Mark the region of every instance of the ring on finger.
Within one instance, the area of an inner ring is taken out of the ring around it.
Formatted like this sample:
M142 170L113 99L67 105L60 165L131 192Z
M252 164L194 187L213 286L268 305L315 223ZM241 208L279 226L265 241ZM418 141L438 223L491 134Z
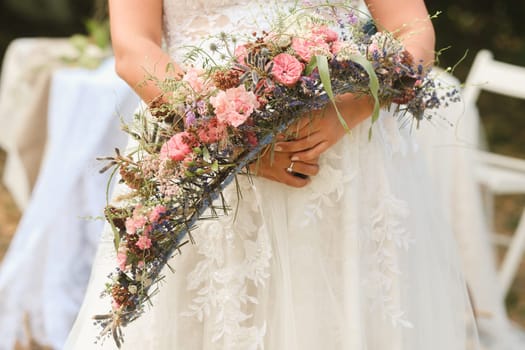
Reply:
M294 161L291 161L290 165L286 168L286 171L289 173L293 173L293 167L295 163Z

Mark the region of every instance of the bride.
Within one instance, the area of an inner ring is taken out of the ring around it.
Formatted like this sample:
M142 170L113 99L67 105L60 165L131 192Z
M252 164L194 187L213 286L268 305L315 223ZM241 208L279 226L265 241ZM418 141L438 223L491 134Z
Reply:
M339 107L353 133L346 137L333 109L328 106L323 116L298 122L296 140L276 144L274 158L264 157L252 182L240 175L239 184L243 198L237 198L237 190L232 185L224 191L226 199L232 207L238 207L237 215L201 222L193 234L196 244L183 250L172 262L175 272L166 274L165 283L144 315L125 328L125 349L256 349L453 350L478 349L476 331L450 228L441 217L441 213L409 130L402 129L390 113L384 111L373 127L373 138L368 138L372 105L367 99L346 95L339 97ZM161 92L152 84L142 84L145 70L162 79L167 75L164 67L174 62L175 72L180 72L181 47L207 35L222 32L251 32L264 29L265 9L272 6L294 6L294 1L276 1L274 5L254 0L149 0L110 0L111 28L119 75L129 83L146 102L154 100ZM395 32L415 58L431 65L433 58L434 34L423 0L369 1L365 4L379 27ZM99 247L85 301L66 345L67 349L114 348L111 339L95 344L99 331L90 317L110 310L109 300L100 299L99 295L116 262L111 231L107 226ZM298 177L287 171L289 167L306 176ZM169 53L161 49L163 35Z

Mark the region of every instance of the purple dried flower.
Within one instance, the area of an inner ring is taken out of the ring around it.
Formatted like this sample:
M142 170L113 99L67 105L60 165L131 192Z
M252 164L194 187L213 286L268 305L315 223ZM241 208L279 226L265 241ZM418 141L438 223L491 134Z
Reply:
M191 126L196 122L196 118L195 114L192 110L188 108L185 113L186 119L185 118L185 123L187 127Z

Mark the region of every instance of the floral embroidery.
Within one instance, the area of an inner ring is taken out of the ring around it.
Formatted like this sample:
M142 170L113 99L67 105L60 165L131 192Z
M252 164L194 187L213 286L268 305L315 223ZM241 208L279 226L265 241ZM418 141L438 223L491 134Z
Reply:
M272 251L268 233L264 226L258 228L252 219L258 215L256 206L249 206L255 202L253 190L246 179L240 179L243 198L236 215L223 216L216 220L203 223L195 236L197 252L202 258L188 277L188 289L196 294L184 315L196 317L199 321L210 320L213 324L213 342L221 341L225 348L254 349L262 348L266 325L262 324L257 327L246 327L241 324L252 317L248 310L259 301L249 290L249 286L262 287L269 276L268 270L272 256ZM235 188L230 187L227 191L227 201L233 203ZM240 248L240 253L233 257L227 254L235 248L238 253Z

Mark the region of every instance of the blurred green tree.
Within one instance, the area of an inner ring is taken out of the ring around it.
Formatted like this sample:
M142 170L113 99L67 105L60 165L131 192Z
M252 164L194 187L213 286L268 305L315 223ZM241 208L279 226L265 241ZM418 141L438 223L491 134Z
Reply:
M38 36L57 37L66 37L76 33L86 33L85 23L87 19L94 16L95 12L95 2L102 9L104 9L106 0L85 1L71 0L3 0L0 4L0 57L2 57L6 48L10 41L18 37ZM97 11L97 13L104 13L104 11Z
M468 51L467 60L460 65L456 73L460 78L464 78L477 51L483 48L491 50L497 59L520 65L525 65L525 23L523 19L525 15L525 2L514 0L465 0L461 1L445 0L426 0L430 12L442 11L443 12L434 22L436 28L438 48L450 47L447 53L440 58L444 65L452 65Z
M71 4L72 2L68 0L29 0L25 1L17 0L5 0L6 7L10 9L15 13L27 19L31 19L39 21L55 20L61 22L69 22L74 16Z

